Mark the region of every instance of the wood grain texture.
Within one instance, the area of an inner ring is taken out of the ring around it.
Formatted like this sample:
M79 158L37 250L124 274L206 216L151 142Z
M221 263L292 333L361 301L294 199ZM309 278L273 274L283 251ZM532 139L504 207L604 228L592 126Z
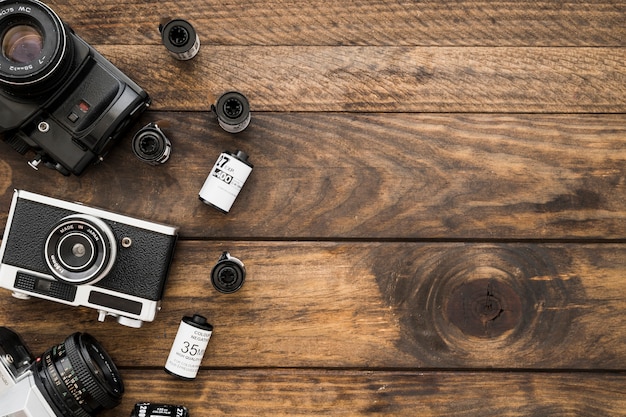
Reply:
M62 17L90 42L95 43L144 45L161 43L158 27L159 21L166 16L187 19L195 26L203 45L249 46L254 45L293 45L472 46L623 46L626 39L626 7L622 2L610 1L569 2L531 1L458 1L450 2L428 1L330 1L326 0L304 1L217 1L213 0L193 1L129 1L122 4L110 3L105 4L70 0L55 0L50 2Z
M120 408L131 410L135 402L150 400L177 404L184 398L192 416L293 416L308 415L341 416L395 416L406 415L467 417L479 415L484 416L606 416L616 417L625 415L626 403L625 376L581 373L549 375L538 373L423 372L313 371L285 369L269 372L265 370L204 370L195 383L187 383L174 380L159 371L131 371L123 374L129 392ZM120 415L114 410L101 416L116 417Z
M331 416L626 416L626 173L626 6L623 1L362 1L152 0L108 1L50 0L50 5L80 35L150 93L154 104L103 161L80 178L66 178L47 170L36 173L6 143L0 143L0 230L5 228L13 189L23 189L180 227L181 234L158 319L140 329L124 328L111 319L99 324L94 309L70 307L43 300L16 300L0 289L0 324L17 330L37 355L77 330L94 334L118 364L127 387L122 405L101 417L127 416L136 401L187 404L193 417L326 415ZM220 151L246 150L255 168L228 216L202 204L196 196ZM162 372L182 315L204 314L216 328L196 381L180 381ZM172 58L161 43L157 24L166 16L189 19L197 29L202 45L198 57L183 63ZM160 167L141 164L130 151L132 132L151 121L159 121L174 145L171 159ZM218 95L228 90L239 90L251 100L252 124L239 135L224 133L209 110ZM209 274L224 249L244 261L248 273L243 289L233 294L219 294L211 284Z
M114 319L97 324L95 310L72 308L41 300L17 301L0 305L0 315L28 340L33 351L40 353L69 329L85 329L102 341L120 366L162 367L165 362L182 315L203 314L215 328L203 365L214 368L262 367L358 368L539 369L604 369L623 370L626 359L626 329L623 317L626 289L623 277L626 255L623 245L585 245L354 243L212 242L180 241L158 320L130 333L122 331ZM235 294L220 294L210 284L210 271L224 249L244 262L248 274L243 288ZM41 317L55 318L42 323Z
M537 48L419 47L346 47L303 46L249 47L206 46L191 62L180 62L170 57L164 47L152 46L102 45L97 48L115 64L129 74L154 97L153 108L159 110L208 110L218 94L235 88L249 98L253 111L443 112L485 112L626 113L626 48Z
M250 128L236 136L224 133L211 113L149 112L137 125L160 119L171 123L165 130L173 142L172 158L159 168L141 164L132 154L127 136L102 164L93 168L80 178L64 178L49 170L34 172L22 157L0 142L0 148L5 155L0 162L0 203L8 208L13 188L21 188L179 226L183 237L218 239L249 238L276 239L347 238L372 239L623 239L626 234L626 147L626 117L622 115L342 114L254 113ZM227 217L201 203L196 197L218 154L225 149L246 151L256 167ZM7 210L0 211L0 228L5 226Z

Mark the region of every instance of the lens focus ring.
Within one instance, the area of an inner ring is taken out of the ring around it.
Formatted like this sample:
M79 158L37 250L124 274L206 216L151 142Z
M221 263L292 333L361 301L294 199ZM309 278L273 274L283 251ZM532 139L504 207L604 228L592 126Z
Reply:
M124 389L118 370L108 355L95 339L86 333L75 333L67 337L64 342L47 350L37 361L35 382L46 400L58 416L73 417L92 417L104 409L110 409L119 405Z
M104 381L99 381L93 376L100 376L101 380L105 378L102 372L111 372L111 369L103 369L98 365L94 364L89 349L96 349L96 354L101 355L106 355L101 349L97 349L94 339L89 336L84 334L77 333L67 338L65 342L68 357L72 366L85 389L95 404L91 404L90 408L95 411L102 407L110 409L118 405L123 389L119 377L115 376L120 383L120 389L107 390L102 383ZM101 359L113 367L112 362L105 356ZM82 346L80 342L84 338L88 339L88 343Z

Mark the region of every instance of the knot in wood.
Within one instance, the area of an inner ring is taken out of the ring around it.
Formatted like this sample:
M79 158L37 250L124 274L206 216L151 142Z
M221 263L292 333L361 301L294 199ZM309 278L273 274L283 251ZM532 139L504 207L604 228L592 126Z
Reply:
M483 278L465 282L453 288L449 296L446 312L449 321L461 330L465 335L488 338L497 337L516 328L522 316L522 304L519 295L506 283L496 279Z

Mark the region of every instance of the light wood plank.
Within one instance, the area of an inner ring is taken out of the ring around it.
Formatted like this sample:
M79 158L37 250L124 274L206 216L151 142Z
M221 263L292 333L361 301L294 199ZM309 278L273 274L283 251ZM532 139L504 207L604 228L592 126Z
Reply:
M209 46L190 62L181 62L170 57L164 48L156 46L128 46L104 45L97 49L146 89L154 97L154 110L208 110L218 94L233 89L242 92L250 99L253 111L446 112L495 112L626 113L626 48L557 48L393 47L337 47L311 46L241 47Z
M27 159L0 142L0 228L5 224L13 188L22 188L151 220L179 225L183 237L219 239L246 238L468 239L623 239L626 234L626 179L626 115L329 114L282 114L254 113L250 128L236 136L223 132L212 114L149 112L136 127L153 120L166 120L171 126L164 129L173 142L173 155L164 166L154 167L139 162L130 152L130 137L125 138L100 166L92 167L82 178L66 178L46 169L36 172L26 165ZM224 150L241 149L248 153L255 168L229 214L225 216L200 202L197 195L219 154Z
M330 1L326 0L268 1L168 1L151 2L129 1L122 4L110 3L105 4L66 0L54 0L50 3L60 15L70 23L80 35L92 42L114 44L160 44L159 21L166 16L188 19L197 30L202 44L209 50L212 45L348 45L515 46L623 46L626 39L625 6L622 2L600 1L557 3L548 1L517 2L463 0L452 3L436 1Z

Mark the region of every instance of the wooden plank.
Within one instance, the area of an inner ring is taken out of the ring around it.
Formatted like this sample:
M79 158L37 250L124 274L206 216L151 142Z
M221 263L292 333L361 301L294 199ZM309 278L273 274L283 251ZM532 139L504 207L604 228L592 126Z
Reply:
M513 112L626 113L626 48L527 48L425 47L311 47L305 46L241 47L209 46L190 62L180 62L169 56L164 48L157 46L102 45L99 50L152 94L156 110L209 110L216 94L233 89L243 92L250 100L254 111L432 112Z
M102 164L91 168L82 178L66 178L50 170L33 171L22 156L0 142L0 229L5 225L13 188L21 188L181 227L181 235L188 238L231 239L243 238L266 239L356 238L365 239L623 239L626 233L626 184L623 171L626 166L626 115L345 114L255 113L249 129L235 136L224 132L210 113L183 113L149 112L136 126L159 119L171 123L165 130L173 142L173 155L165 165L153 168L138 161L132 154L127 136ZM255 168L228 216L202 204L196 197L218 155L224 150L246 150Z
M319 0L233 2L209 0L201 1L160 1L157 8L153 2L130 1L119 4L114 3L53 0L51 4L63 19L67 19L77 32L91 42L114 44L160 44L159 21L166 16L186 19L193 23L203 44L208 48L212 45L365 45L500 46L624 46L626 38L625 9L623 2L605 1L566 2L535 1L531 2L463 0L452 3L435 1L335 1Z
M518 416L541 417L548 415L579 416L624 416L626 408L626 376L619 374L570 373L566 374L453 372L380 372L301 370L235 370L231 371L213 370L202 372L198 379L192 383L173 380L162 372L141 370L124 373L127 390L121 406L114 410L103 413L101 417L115 417L128 414L136 402L147 401L175 404L185 403L192 416L234 415L239 416L284 416L307 415L342 416L396 416L403 415L468 417L473 416Z
M583 369L624 370L626 352L625 293L626 246L622 244L578 245L548 244L466 244L274 242L213 242L181 241L177 249L161 312L155 321L138 330L123 328L112 319L98 324L96 310L70 307L42 300L16 301L4 290L0 299L0 317L23 336L37 354L73 331L88 331L98 338L121 367L163 367L182 316L198 313L206 316L215 329L202 365L211 368L263 368L290 367L386 369ZM244 262L248 274L243 288L235 294L220 294L210 284L210 272L224 249Z

